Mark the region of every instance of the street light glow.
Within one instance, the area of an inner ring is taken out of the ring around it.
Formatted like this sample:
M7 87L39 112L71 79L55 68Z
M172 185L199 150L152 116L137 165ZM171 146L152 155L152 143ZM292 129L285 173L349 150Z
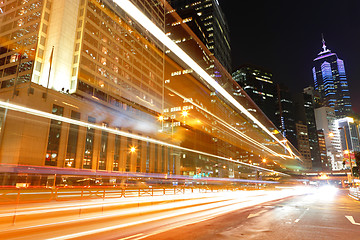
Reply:
M183 117L187 117L188 116L188 112L184 110L183 110L181 114Z
M130 153L132 153L136 152L136 147L134 146L133 145L130 149Z

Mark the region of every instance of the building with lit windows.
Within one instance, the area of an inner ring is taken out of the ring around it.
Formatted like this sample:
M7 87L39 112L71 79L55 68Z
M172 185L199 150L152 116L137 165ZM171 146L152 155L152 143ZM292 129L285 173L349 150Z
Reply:
M2 1L0 20L0 77L0 185L16 183L17 173L30 174L31 184L52 185L50 178L57 183L67 183L67 176L89 176L93 179L107 176L107 184L121 176L170 176L207 177L256 178L259 166L255 164L245 164L238 159L239 153L247 151L254 160L265 158L278 169L301 170L300 154L291 146L283 144L283 135L273 132L274 127L261 111L248 112L257 107L235 81L226 73L214 76L214 71L207 71L216 62L212 53L182 25L171 24L183 20L168 8L166 2L149 0L122 1L123 5L118 5L116 0L66 0L62 1L38 0ZM238 89L238 97L232 98L233 89ZM187 59L177 47L189 54ZM151 20L146 24L142 23L141 18ZM158 35L149 33L154 29L158 30ZM164 35L176 29L170 36ZM226 83L221 87L217 82ZM296 155L288 156L290 151Z
M304 92L302 93L298 93L294 95L295 113L296 119L302 123L307 126L308 138L310 147L311 155L312 169L316 171L322 171L321 157L320 155L317 130L315 118L314 107L314 103L312 95L308 94ZM306 91L306 89L303 90Z
M275 117L275 124L279 130L280 130L284 137L286 137L292 144L296 146L296 128L295 124L296 124L294 108L294 104L292 94L287 86L282 83L276 85L276 95L275 102L276 106Z
M142 136L154 136L153 130L145 130L143 125L151 126L158 115L162 112L164 60L163 46L157 42L140 26L129 18L118 5L111 1L100 1L94 0L76 1L23 0L5 2L2 8L0 39L1 43L0 62L1 98L26 103L26 107L32 107L45 112L50 112L55 115L102 126L104 128L111 127ZM27 121L14 121L19 118L18 113L2 111L3 122L7 126L1 131L2 138L10 140L1 142L1 163L8 163L116 171L147 172L168 172L160 162L170 158L169 149L152 143L141 142L133 138L110 134L106 131L81 126L52 119L48 122L43 120L39 122L41 126L27 128ZM138 1L138 5L148 16L152 16L154 24L164 29L164 6L147 1ZM21 129L20 135L35 139L38 144L31 144L23 138L14 138L11 133ZM137 146L137 154L127 154L129 146ZM43 127L49 124L49 128Z
M331 162L332 170L343 170L343 156L342 151L339 131L336 122L335 109L328 107L315 108L315 117L317 129L322 131L325 139L325 144L329 161Z
M336 117L340 118L348 116L352 113L352 109L350 96L346 73L345 70L344 62L342 59L338 58L337 54L332 52L326 47L324 38L322 41L323 45L322 47L323 49L313 61L313 67L312 69L315 89L320 93L322 105L333 108L335 111Z
M327 153L325 141L325 135L323 130L322 129L318 129L320 130L317 130L318 139L320 156L321 158L321 168L323 171L327 171L332 170L331 161L330 162Z
M343 151L347 150L347 149L351 151L352 152L360 152L359 133L359 128L358 130L359 125L355 122L353 118L349 117L345 118L338 119L337 118L336 123L339 129L341 141L341 146ZM346 139L345 141L345 137L346 135Z
M198 24L189 25L199 38L228 72L231 73L231 52L229 30L225 16L217 0L169 0L170 5L177 11L181 18L186 19L190 17L199 19ZM215 69L215 75L220 75L219 71Z
M298 122L298 123L295 124L296 128L296 132L297 148L302 155L305 162L304 165L307 170L309 170L313 168L312 165L311 153L310 148L309 138L308 129L306 125Z
M276 107L274 103L275 101L276 93L275 95L276 86L273 81L273 77L271 72L262 69L258 67L247 65L239 67L239 69L233 72L232 76L237 83L241 86L250 97L259 107L272 122L275 122L275 113Z

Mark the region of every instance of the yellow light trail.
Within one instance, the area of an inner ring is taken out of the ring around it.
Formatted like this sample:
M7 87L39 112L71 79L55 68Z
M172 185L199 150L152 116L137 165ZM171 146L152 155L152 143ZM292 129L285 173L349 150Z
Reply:
M232 126L228 123L206 109L197 104L193 101L192 100L187 98L181 94L174 90L168 87L166 88L171 91L175 94L179 96L181 98L192 104L203 111L215 118L224 126L230 130L231 130L250 142L276 156L284 157L281 155L270 149L253 139ZM288 156L291 158L293 157Z
M256 194L250 194L250 198L246 198L246 195L243 191L237 192L219 193L221 197L216 200L215 202L210 200L210 203L203 205L196 206L197 203L201 203L201 200L191 203L188 208L182 208L183 203L170 203L166 208L173 211L170 213L165 213L159 216L153 217L146 217L143 219L96 229L88 230L51 238L47 240L61 240L77 238L119 229L132 226L149 223L161 220L183 216L189 214L197 214L196 216L186 222L182 221L176 225L172 227L173 228L205 220L230 212L247 207L282 198L300 194L296 191L291 189L290 190L276 191L261 191ZM151 206L147 208L157 207L160 211L165 206ZM181 211L175 211L172 209L180 207ZM145 237L145 236L139 236L138 240ZM167 230L172 229L167 227ZM153 235L152 233L146 236ZM133 235L134 238L137 235Z
M175 43L160 29L146 16L134 5L128 0L115 0L113 1L136 21L146 29L156 38L161 42L175 54L185 63L197 73L209 84L224 97L230 102L238 109L256 124L262 129L271 137L287 150L287 146L285 145L277 138L257 119L250 113L219 84L203 69L188 55Z
M152 138L140 136L138 135L111 128L97 125L90 123L80 121L61 116L56 115L38 110L26 107L11 103L0 101L0 107L7 109L21 112L49 119L52 119L72 124L88 128L98 129L99 130L108 132L113 134L131 138L143 141L157 144L162 145L176 149L182 150L204 155L231 162L243 165L261 170L275 173L287 176L290 176L284 173L278 172L273 170L251 165L246 163L236 161L232 159L192 149L186 148L158 140Z

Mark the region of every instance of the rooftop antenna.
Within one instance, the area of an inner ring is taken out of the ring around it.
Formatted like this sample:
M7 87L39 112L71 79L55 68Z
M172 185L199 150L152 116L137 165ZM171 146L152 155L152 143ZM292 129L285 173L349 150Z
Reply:
M322 40L323 46L322 45L323 51L324 52L328 51L326 48L324 37L323 33L320 35L322 36Z

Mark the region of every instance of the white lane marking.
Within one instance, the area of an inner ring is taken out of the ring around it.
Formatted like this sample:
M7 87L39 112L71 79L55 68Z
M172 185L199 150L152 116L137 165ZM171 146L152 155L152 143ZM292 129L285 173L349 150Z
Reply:
M267 212L269 210L262 210L254 214L248 214L250 215L246 218L248 218L256 217L262 214L263 213Z
M137 234L123 238L117 239L119 240L123 240L130 239L134 238L133 239L135 238L143 235L143 233L138 233L140 234Z
M360 225L360 223L356 223L353 217L351 216L345 216L352 224L356 225Z
M303 217L309 209L308 207L299 217L299 218L294 221L294 223L298 223Z

